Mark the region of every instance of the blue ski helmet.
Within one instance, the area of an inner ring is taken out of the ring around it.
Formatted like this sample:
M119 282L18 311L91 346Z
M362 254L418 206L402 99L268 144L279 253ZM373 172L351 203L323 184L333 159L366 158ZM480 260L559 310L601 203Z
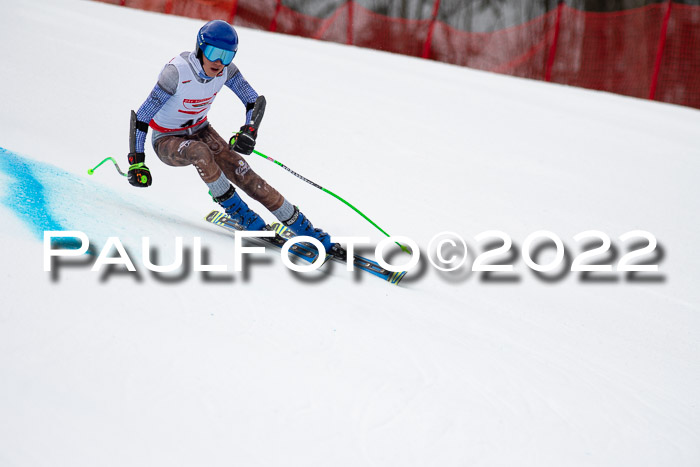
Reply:
M200 50L204 51L207 45L223 51L232 52L231 57L225 65L228 65L238 49L238 36L234 28L229 24L222 20L214 20L206 23L199 31L197 35L195 54L199 55Z

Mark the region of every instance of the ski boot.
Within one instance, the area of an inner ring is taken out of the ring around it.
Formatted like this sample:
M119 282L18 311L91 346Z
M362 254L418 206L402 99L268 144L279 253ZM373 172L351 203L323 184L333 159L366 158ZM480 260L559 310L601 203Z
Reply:
M222 206L229 217L247 230L256 231L266 230L266 224L258 214L251 210L235 191L232 185L225 194L220 197L215 197L214 200Z
M282 223L298 236L310 236L320 241L323 245L327 253L332 253L333 249L337 244L331 242L331 239L329 234L318 228L314 228L310 221L306 217L303 213L300 212L296 206L294 208L294 213L291 218Z

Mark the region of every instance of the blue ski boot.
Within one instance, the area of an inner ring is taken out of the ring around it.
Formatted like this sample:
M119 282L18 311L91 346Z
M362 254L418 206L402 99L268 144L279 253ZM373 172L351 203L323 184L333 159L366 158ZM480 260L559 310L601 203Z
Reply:
M265 230L266 225L259 215L250 209L235 191L232 185L225 194L220 197L216 197L213 199L223 207L227 215L247 230L256 231Z
M331 242L330 235L318 228L314 228L310 221L306 217L303 213L300 212L295 205L293 216L288 220L282 223L298 236L309 236L318 239L323 245L328 253L330 254L335 244Z

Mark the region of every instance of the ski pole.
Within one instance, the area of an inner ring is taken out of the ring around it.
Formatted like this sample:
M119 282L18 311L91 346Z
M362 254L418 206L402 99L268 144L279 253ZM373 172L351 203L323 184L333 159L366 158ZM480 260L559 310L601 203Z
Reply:
M115 159L111 157L107 157L91 169L87 171L89 175L92 175L96 169L106 162L109 161L113 162L114 165L119 174L123 176L127 176L127 174L121 171L118 164L115 160Z
M280 162L256 150L252 152L269 161L274 163L284 169L291 174L300 179L321 190L337 199L352 209L366 220L381 232L388 237L390 237L390 235L353 205L338 195L314 182L299 174ZM405 252L410 254L409 250L398 242L394 242Z

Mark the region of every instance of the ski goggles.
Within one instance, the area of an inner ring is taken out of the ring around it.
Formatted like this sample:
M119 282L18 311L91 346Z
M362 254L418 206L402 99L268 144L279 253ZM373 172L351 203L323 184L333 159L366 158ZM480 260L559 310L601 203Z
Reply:
M226 50L210 45L206 44L202 50L204 55L209 61L214 62L218 60L224 65L229 65L232 61L237 51L232 51Z

